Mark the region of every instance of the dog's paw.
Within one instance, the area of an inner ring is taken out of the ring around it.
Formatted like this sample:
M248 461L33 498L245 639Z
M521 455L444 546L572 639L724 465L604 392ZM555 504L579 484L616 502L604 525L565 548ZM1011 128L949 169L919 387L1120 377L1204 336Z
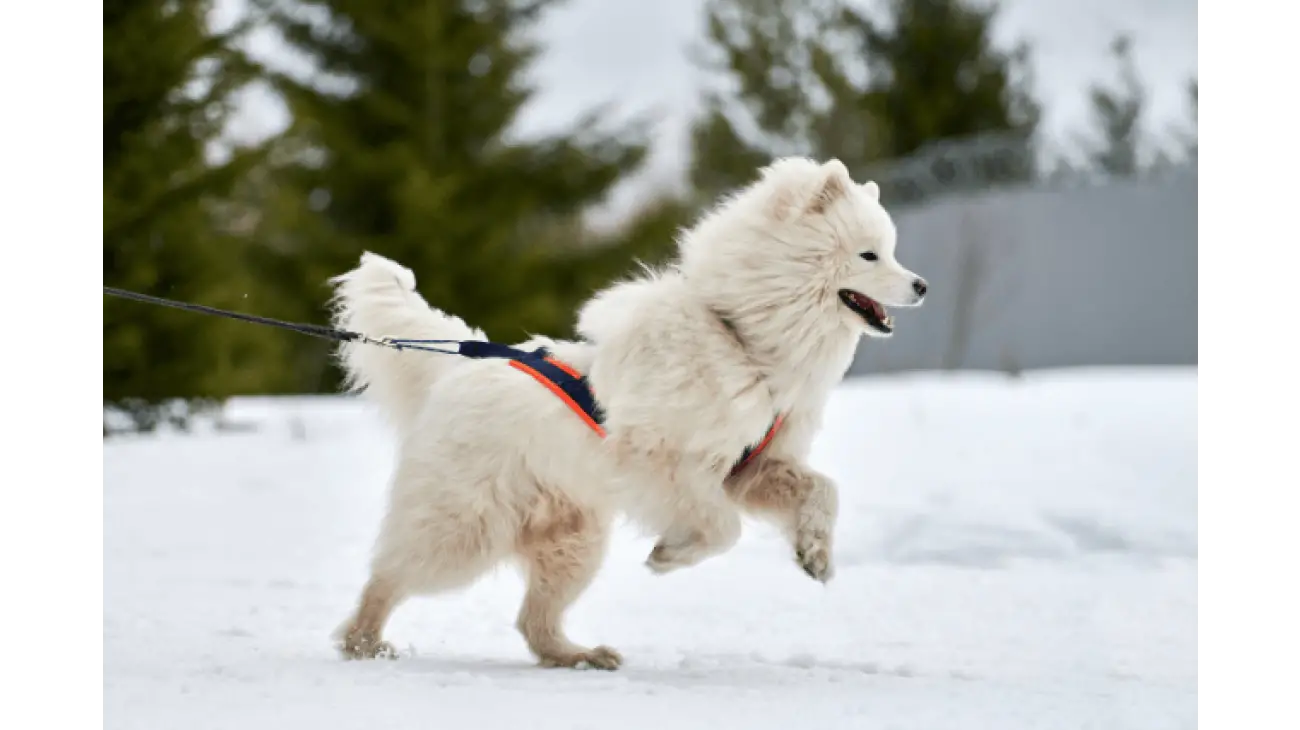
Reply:
M344 660L391 659L398 659L398 653L395 647L390 643L373 637L359 636L348 636L336 646Z
M663 543L657 543L645 560L645 565L653 572L661 575L686 566L681 556L683 548L679 546L670 546Z
M656 574L664 574L681 568L692 567L711 557L718 555L730 548L739 539L741 528L739 512L727 511L714 515L712 519L696 525L679 524L670 526L660 537L644 563Z
M796 541L795 549L796 561L806 574L821 583L826 583L835 575L831 555L830 540L824 532L810 530L801 532Z
M702 561L708 554L707 546L696 532L683 535L661 537L644 562L651 571L657 574L664 574L679 569L692 566Z
M608 646L598 646L594 648L565 654L546 654L540 658L539 663L542 667L589 668L612 671L620 668L623 659L620 653Z
M644 563L654 573L661 575L680 569L695 566L717 551L701 541L693 540L685 543L679 544L661 542L655 545Z

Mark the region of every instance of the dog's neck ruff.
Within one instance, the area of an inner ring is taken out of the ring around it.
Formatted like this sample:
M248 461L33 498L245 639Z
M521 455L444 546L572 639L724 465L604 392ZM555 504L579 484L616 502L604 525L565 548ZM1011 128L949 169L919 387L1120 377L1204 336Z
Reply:
M498 343L471 340L458 342L458 354L475 359L503 359L513 368L530 376L553 393L572 410L601 438L607 436L603 425L605 417L587 378L575 369L549 354L544 347L530 352ZM746 448L731 469L730 475L737 475L768 447L783 423L783 416L777 415L764 436L759 442Z

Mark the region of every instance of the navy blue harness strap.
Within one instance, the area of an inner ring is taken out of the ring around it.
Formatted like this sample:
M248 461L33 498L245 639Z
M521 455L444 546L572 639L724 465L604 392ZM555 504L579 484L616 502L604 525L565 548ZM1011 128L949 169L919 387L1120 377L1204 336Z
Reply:
M497 343L482 341L461 341L458 352L463 356L478 359L496 358L509 360L515 366L532 376L559 396L585 420L599 435L604 436L604 414L587 379L576 371L550 356L544 347L531 352Z
M469 358L480 359L492 358L513 359L539 355L545 352L542 347L532 353L506 345L493 342L473 340L458 341L458 354Z
M549 355L544 347L530 352L495 342L469 340L457 342L458 354L475 359L502 359L510 361L511 365L532 376L562 399L600 435L604 436L604 414L587 379L580 374ZM759 455L770 443L783 423L782 416L777 416L760 442L750 447L746 448L730 472L733 476L741 471Z

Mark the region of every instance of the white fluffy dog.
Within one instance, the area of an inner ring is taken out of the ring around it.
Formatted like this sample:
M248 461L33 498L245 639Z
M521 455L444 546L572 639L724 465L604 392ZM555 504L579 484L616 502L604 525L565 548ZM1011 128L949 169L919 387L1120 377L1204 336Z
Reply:
M603 436L546 387L497 360L394 350L361 343L343 345L341 356L354 387L366 389L400 434L400 453L368 580L355 614L339 629L340 651L353 659L393 654L380 632L394 608L407 597L463 587L503 560L518 559L529 581L516 625L542 666L617 668L623 660L613 648L577 646L562 631L563 614L585 589L601 564L613 518L623 513L659 536L646 565L660 573L692 565L729 549L740 536L742 511L773 520L790 540L797 563L814 579L825 582L832 576L832 535L837 512L836 486L805 463L828 397L850 364L860 335L888 337L894 325L884 306L916 306L924 299L926 283L895 260L896 233L874 183L856 184L840 161L776 160L753 184L728 198L679 238L679 259L667 269L614 285L593 297L579 312L580 343L537 338L518 347L542 347L585 376L605 415ZM483 333L424 303L409 269L369 253L355 270L337 278L336 325L379 338L483 340ZM765 438L777 417L780 425L759 453L736 474L731 469L745 451Z

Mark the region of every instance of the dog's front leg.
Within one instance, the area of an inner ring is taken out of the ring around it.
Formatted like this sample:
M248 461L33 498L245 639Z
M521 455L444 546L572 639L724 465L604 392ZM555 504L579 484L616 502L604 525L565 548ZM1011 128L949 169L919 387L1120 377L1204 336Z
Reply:
M832 555L833 532L838 511L838 493L834 482L828 477L800 464L778 458L760 457L742 473L726 481L727 494L749 512L772 521L780 527L793 546L797 563L811 578L826 583L834 574Z

